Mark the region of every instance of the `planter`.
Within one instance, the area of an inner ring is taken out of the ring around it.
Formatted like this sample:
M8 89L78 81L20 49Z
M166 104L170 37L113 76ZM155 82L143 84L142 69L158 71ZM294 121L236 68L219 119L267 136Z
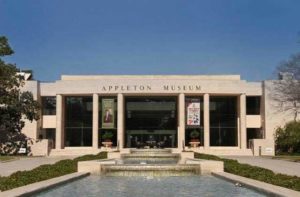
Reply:
M102 142L102 146L103 144L105 148L111 148L113 143L110 141L109 141Z
M195 148L199 146L200 145L200 141L199 140L195 141L192 141L192 139L189 143L192 148Z

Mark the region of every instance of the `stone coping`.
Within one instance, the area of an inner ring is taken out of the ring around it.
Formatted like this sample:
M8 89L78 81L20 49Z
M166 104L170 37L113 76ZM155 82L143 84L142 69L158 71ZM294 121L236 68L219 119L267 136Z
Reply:
M0 192L0 196L7 197L24 196L30 196L49 189L63 184L69 182L88 176L91 173L81 173L75 172L77 173L74 173L58 177L46 180L39 182L34 183L20 187L11 190L3 191L5 192Z
M215 177L221 178L234 183L240 183L246 187L271 196L282 197L298 197L300 196L300 192L282 187L263 182L240 176L224 172L212 172L212 175L217 176Z
M188 79L207 80L241 80L241 79L240 75L191 75L185 74L187 75L61 75L61 79L62 81L67 80L88 80L107 79Z

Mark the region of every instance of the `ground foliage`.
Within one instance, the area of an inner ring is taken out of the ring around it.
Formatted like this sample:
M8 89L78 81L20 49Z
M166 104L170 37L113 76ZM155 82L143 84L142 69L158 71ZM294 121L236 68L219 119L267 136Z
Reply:
M74 160L68 159L59 161L54 164L50 164L42 165L32 170L26 171L19 171L14 173L7 177L0 177L0 190L3 191L12 189L18 187L45 180L61 176L72 173L77 172L77 163L80 161L85 161L92 160L103 159L107 158L107 154L106 152L102 152L96 155L87 155L75 158Z
M283 187L288 188L294 190L300 191L300 177L281 174L277 174L270 170L263 168L255 166L250 166L252 165L238 163L236 160L228 159L223 159L219 157L213 155L209 155L197 153L195 153L195 158L202 159L212 160L223 161L224 163L224 171L230 173L244 177L253 179L264 182Z
M281 154L283 153L287 153L291 154L300 153L300 121L290 121L292 122L288 122L284 127L278 127L275 132L275 139L276 149L277 153Z

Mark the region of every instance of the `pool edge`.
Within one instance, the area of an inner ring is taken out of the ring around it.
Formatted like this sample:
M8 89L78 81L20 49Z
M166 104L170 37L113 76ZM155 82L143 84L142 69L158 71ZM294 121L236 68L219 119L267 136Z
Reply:
M34 183L16 188L9 190L1 192L0 191L0 196L11 197L19 196L22 197L31 196L33 195L41 192L64 184L70 182L86 177L90 175L90 173L83 173L75 172L77 173L73 173L61 176L46 180Z
M212 175L219 178L235 183L240 183L245 186L245 187L256 191L264 194L279 197L298 197L300 196L300 192L286 188L278 186L263 182L248 178L228 173L224 172L213 172Z
M300 196L300 192L282 187L263 182L251 179L224 172L213 172L212 175L219 178L235 183L240 183L245 186L245 187L267 195L282 197L286 196L291 197L295 197ZM81 173L78 172L70 174L50 179L20 187L10 190L0 192L0 196L4 196L8 197L13 196L31 196L58 186L86 177L90 175L90 173Z

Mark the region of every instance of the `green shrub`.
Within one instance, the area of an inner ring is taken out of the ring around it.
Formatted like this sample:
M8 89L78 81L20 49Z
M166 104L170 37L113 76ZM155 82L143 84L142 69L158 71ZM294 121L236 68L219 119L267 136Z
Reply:
M249 178L279 186L284 187L295 190L300 191L300 178L295 176L291 176L282 174L277 174L270 170L264 168L253 166L247 164L243 164L239 163L235 160L227 159L223 159L219 157L213 155L209 155L197 153L195 153L195 158L211 160L223 161L224 163L224 171L230 173L248 178Z
M102 139L105 140L111 140L113 137L113 133L109 131L107 131L102 135Z
M300 121L290 121L292 122L288 122L283 128L280 127L276 129L275 136L275 141L277 152L280 153L286 152L291 153L300 152Z
M196 129L194 129L190 134L190 138L195 139L196 139L200 136L200 132Z
M196 158L209 160L213 160L222 161L222 159L214 155L203 154L199 153L195 153L194 157Z
M107 154L106 152L102 152L96 155L87 155L75 158L76 159L70 160L71 159L63 160L59 161L54 164L49 165L51 164L42 165L29 171L19 171L14 173L7 177L0 177L0 190L3 191L30 184L33 183L49 179L57 177L76 172L77 170L77 163L80 161L85 161L92 160L103 159L107 158Z
M96 155L93 155L89 154L91 155L86 155L75 158L74 161L86 161L91 160L102 159L107 158L107 152L102 152Z

